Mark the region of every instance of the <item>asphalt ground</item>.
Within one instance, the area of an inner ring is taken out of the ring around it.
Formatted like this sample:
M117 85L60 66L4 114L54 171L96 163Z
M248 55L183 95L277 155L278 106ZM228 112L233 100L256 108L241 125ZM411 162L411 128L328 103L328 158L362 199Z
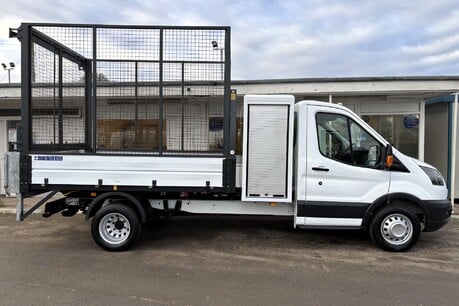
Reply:
M204 216L180 217L160 220L146 226L140 240L133 250L120 253L112 253L101 250L92 240L89 229L90 223L85 221L83 215L66 218L56 215L46 220L36 213L22 222L16 222L14 214L8 213L9 203L0 214L0 305L265 305L459 305L459 220L456 215L441 231L422 234L419 242L411 251L403 253L384 252L374 246L365 233L358 231L327 231L293 230L290 218L268 217Z

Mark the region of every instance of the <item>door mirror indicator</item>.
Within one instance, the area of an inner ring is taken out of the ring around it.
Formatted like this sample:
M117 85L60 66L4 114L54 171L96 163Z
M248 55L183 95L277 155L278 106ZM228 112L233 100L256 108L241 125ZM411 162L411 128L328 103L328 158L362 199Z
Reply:
M394 160L392 146L391 144L388 144L386 148L385 161L385 165L386 169L390 169L392 167Z

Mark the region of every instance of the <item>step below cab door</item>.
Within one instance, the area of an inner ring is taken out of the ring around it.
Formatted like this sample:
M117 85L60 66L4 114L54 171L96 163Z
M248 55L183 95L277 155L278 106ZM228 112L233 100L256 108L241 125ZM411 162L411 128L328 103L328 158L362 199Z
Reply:
M344 227L349 228L359 228L362 223L363 216L372 202L388 193L390 181L390 171L385 170L383 166L385 144L380 136L364 127L365 123L353 113L341 108L308 105L308 109L306 152L306 169L304 200L298 200L297 204L296 221L296 226L336 228Z

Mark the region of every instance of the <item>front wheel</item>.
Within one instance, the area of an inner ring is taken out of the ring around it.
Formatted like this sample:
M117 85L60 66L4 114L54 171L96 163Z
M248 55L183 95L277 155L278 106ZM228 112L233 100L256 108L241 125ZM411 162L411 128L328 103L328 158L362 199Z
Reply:
M140 235L141 231L141 224L139 218L133 209L123 204L112 204L101 208L95 215L92 221L91 228L91 233L94 240L99 246L109 251L121 251L129 249L133 245Z
M386 206L375 214L370 224L369 232L371 238L376 245L385 250L399 252L408 250L416 244L420 236L421 230L421 226L419 218L414 213L408 209L397 206Z

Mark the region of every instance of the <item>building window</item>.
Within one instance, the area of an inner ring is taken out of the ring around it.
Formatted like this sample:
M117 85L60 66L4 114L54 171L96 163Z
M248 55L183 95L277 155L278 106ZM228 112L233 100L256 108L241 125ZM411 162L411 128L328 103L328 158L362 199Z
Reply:
M401 114L399 115L365 115L361 117L390 143L403 153L415 158L418 158L419 154L419 114Z

